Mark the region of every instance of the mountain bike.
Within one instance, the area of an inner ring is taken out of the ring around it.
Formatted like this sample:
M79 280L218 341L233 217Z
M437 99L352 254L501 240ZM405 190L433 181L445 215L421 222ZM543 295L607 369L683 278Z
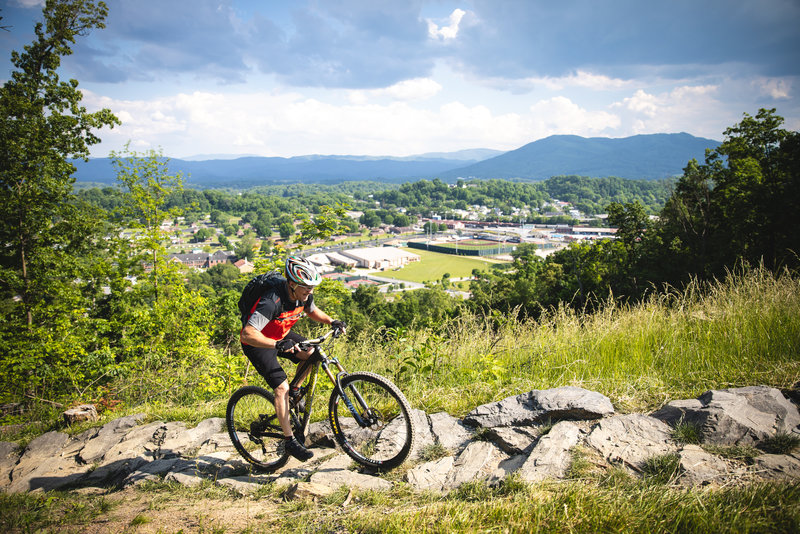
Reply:
M303 376L300 366L311 365L311 369L300 388L300 394L290 401L290 418L294 435L301 443L305 443L305 433L310 420L320 367L334 386L328 404L328 420L337 443L347 455L363 466L380 470L388 470L398 466L407 458L414 444L415 434L410 404L398 387L385 377L369 372L348 373L336 357L329 357L322 346L328 341L331 345L340 332L335 329L318 338L307 340L299 345L302 350L317 349L306 362L299 364L296 376ZM272 472L285 465L290 457L285 447L284 435L275 412L273 392L257 386L248 385L236 390L228 401L226 412L226 425L233 445L243 458L261 471Z

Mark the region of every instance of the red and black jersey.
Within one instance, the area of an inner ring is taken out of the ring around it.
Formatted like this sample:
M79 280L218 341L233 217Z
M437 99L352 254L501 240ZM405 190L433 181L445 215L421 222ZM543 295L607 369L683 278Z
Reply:
M313 294L309 296L306 302L291 300L288 293L288 285L284 283L275 288L268 290L258 301L249 315L245 324L250 325L260 331L267 337L276 341L284 338L298 320L306 314L313 312L315 308L313 300Z

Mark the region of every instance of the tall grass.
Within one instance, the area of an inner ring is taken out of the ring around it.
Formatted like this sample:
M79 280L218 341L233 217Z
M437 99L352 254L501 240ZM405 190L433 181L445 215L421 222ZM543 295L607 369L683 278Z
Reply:
M517 533L538 532L693 533L796 532L800 514L800 486L793 484L755 485L717 490L677 490L658 485L628 481L612 485L577 482L525 485L506 491L482 487L480 483L467 484L447 496L423 495L410 496L361 495L359 500L365 504L341 512L340 503L328 503L283 517L270 527L279 532L313 531L320 532L404 533L501 532Z
M691 398L709 389L761 384L787 388L800 380L800 280L787 273L775 275L760 267L731 273L725 280L707 284L695 282L684 290L654 293L642 303L628 306L609 298L595 314L581 314L565 307L544 312L538 320L523 321L509 315L498 328L497 318L463 315L433 330L411 330L401 344L379 332L368 333L339 346L344 361L353 369L368 369L394 377L414 405L429 412L441 410L460 416L481 404L533 389L543 389L571 385L598 391L610 397L620 411L648 411L676 398ZM402 357L427 358L436 364L432 373L396 374ZM436 356L428 357L422 346L433 337Z

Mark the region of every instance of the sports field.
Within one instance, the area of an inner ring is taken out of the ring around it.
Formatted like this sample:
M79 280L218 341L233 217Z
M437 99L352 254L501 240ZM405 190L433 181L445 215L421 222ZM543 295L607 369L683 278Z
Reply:
M439 253L416 249L406 248L405 250L421 256L421 261L412 263L400 269L381 272L380 276L384 277L417 282L436 281L440 280L445 273L449 273L451 278L458 278L469 277L474 269L487 270L495 261L470 257Z

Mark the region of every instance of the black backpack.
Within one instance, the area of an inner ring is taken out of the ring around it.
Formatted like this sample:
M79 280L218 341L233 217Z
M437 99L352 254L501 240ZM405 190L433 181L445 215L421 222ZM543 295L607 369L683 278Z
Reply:
M287 281L279 271L271 271L256 276L248 282L243 291L238 303L238 307L243 321L247 320L253 309L260 298L269 290L277 287Z

